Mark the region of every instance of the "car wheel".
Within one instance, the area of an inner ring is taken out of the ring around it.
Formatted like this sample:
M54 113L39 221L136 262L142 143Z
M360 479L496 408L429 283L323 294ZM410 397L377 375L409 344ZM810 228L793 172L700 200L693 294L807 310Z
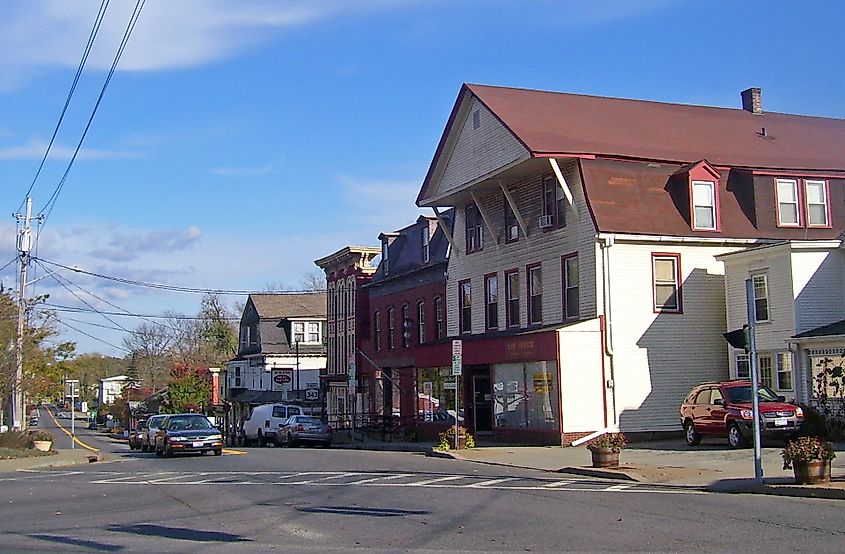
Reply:
M728 428L728 440L731 447L736 448L740 448L745 446L745 439L741 432L738 424L734 422L731 422Z
M266 445L265 438L261 431L259 429L257 436L257 442L259 447L265 447Z
M693 421L687 421L684 425L685 437L686 441L689 446L694 446L699 445L701 441L701 437L695 428Z
M149 451L149 447L146 445L141 445L141 452L143 452L145 453Z
M221 456L222 454L222 449L215 449L213 452L215 456Z
M164 448L164 452L163 453L164 457L169 458L173 456L173 452L172 449L169 444L166 444Z
M326 448L331 448L331 442L329 441L324 443L323 442L323 447Z
M155 455L158 457L162 457L163 455L163 451L158 449L155 450Z
M290 448L294 447L295 445L291 434L289 432L286 437L286 446Z

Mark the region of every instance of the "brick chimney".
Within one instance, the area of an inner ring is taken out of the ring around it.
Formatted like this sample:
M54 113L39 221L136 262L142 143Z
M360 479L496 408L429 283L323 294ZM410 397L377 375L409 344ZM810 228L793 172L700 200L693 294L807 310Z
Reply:
M761 89L756 87L752 87L741 92L742 104L742 109L757 115L762 115Z

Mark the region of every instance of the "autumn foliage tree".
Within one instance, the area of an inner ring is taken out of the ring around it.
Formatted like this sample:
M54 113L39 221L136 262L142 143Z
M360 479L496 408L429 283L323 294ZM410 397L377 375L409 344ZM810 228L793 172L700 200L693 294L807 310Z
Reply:
M167 398L162 405L161 412L169 413L197 412L210 405L212 396L212 377L208 369L195 367L185 364L176 364L171 368L168 386Z

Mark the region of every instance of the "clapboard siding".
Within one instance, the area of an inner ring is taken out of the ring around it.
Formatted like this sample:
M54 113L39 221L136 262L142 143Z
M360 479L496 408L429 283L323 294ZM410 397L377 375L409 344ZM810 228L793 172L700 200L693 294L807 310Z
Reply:
M793 291L795 302L795 333L801 333L842 320L845 314L845 289L843 285L843 254L841 250L809 251L792 251Z
M678 412L681 401L693 386L704 381L725 379L728 375L725 343L722 335L725 331L725 289L723 264L713 257L733 250L722 246L624 242L617 236L617 242L610 250L611 311L614 355L613 360L617 408L621 428L626 431L680 430ZM683 313L653 313L652 253L679 253L682 276Z
M462 118L460 132L444 168L442 177L435 190L431 192L431 196L435 197L463 186L483 176L491 173L517 160L527 158L528 154L525 148L501 122L483 105L474 98L469 102L469 108L459 114ZM479 128L474 128L473 114L478 111Z
M484 250L466 254L465 234L466 224L464 207L457 207L455 214L454 239L457 247L452 250L449 262L447 288L447 322L449 336L457 336L459 328L457 288L459 282L470 279L472 284L472 334L484 333L484 275L496 272L499 282L499 328L504 330L506 322L504 271L518 269L520 277L520 319L522 327L527 327L527 284L526 267L530 264L541 263L543 283L543 324L559 323L563 320L562 303L561 256L577 252L579 259L579 287L580 319L596 318L596 263L595 228L586 206L576 161L570 161L561 167L572 190L577 213L572 208L567 208L567 224L564 228L547 231L538 228L538 220L542 212L542 174L524 181L507 185L513 194L528 228L529 235L509 244L504 241L504 210L506 202L501 191L490 192L479 197L480 202L491 217L498 245L492 240L488 228L484 227Z

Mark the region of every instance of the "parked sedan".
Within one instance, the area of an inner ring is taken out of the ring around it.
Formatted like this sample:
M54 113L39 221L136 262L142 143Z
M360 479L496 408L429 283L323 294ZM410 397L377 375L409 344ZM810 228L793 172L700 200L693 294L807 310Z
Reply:
M203 414L188 413L167 415L162 421L156 434L155 443L155 452L157 456L171 457L175 453L201 453L212 452L217 456L222 455L223 442L220 430L212 426L209 420Z
M287 420L279 429L275 439L276 446L285 445L291 447L304 443L319 444L325 447L330 447L332 440L332 428L316 417L300 415L295 415L288 418Z
M147 427L145 435L142 439L141 444L141 452L153 452L155 449L155 438L160 424L166 416L162 414L151 415L147 420Z
M128 442L130 450L141 449L144 438L147 432L147 420L140 420L137 425L136 428L129 433Z
M753 439L752 383L746 380L735 380L719 383L705 383L694 387L687 396L680 409L680 417L687 443L691 446L699 444L703 435L726 436L730 445L736 448L743 446ZM797 434L800 430L804 420L803 411L799 406L785 402L785 398L766 387L760 386L758 391L761 431L764 438L778 438L786 440Z

